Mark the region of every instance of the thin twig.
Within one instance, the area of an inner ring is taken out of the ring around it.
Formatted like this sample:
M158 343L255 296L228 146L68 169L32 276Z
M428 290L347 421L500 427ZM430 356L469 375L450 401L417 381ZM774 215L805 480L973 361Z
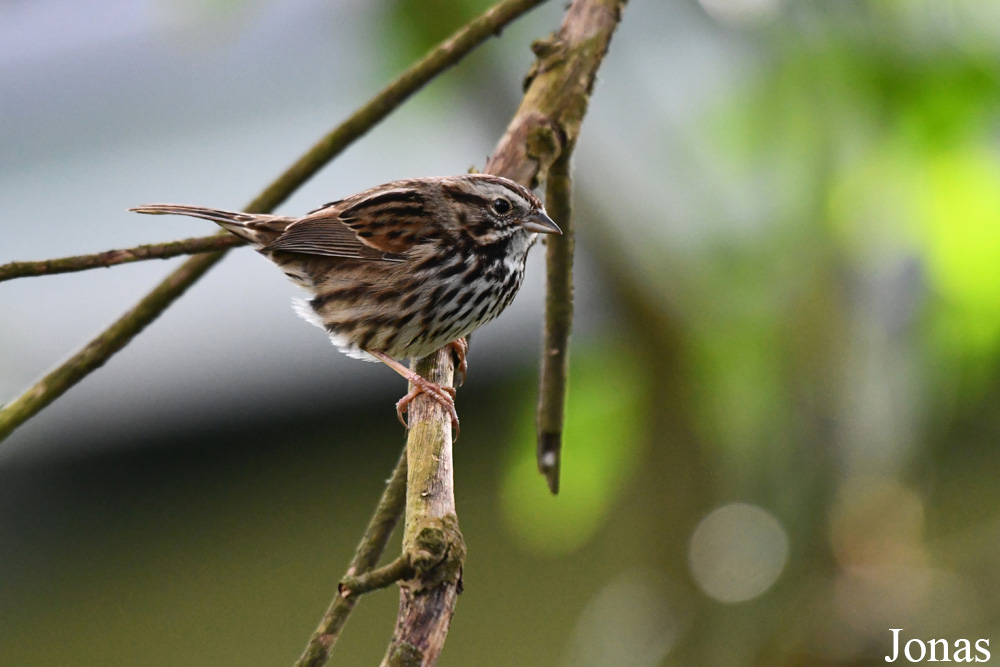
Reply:
M171 242L141 245L129 248L109 250L99 253L36 261L18 261L0 265L0 282L11 279L74 272L151 259L166 259L181 255L203 253L232 248L246 243L238 237L228 233L202 237L190 238Z
M345 576L341 581L338 587L339 594L344 598L369 592L387 587L401 580L413 577L416 572L407 555L403 554L388 564L370 571L352 576Z
M465 555L465 545L458 527L454 493L451 415L440 404L425 394L419 394L408 408L409 429L407 443L408 473L403 551L415 571L414 577L400 586L400 603L394 635L382 663L383 667L402 665L434 665L443 647L461 585L461 572ZM446 346L428 357L414 361L411 367L420 375L442 386L452 386L454 377L454 361L450 346Z
M253 200L244 210L255 213L269 213L323 166L355 140L364 134L436 75L457 62L476 46L543 0L505 0L466 25L436 47L321 140ZM193 256L172 273L136 305L96 338L25 392L0 409L0 442L10 435L16 428L103 364L155 319L224 255L224 250Z
M550 216L558 221L563 235L546 237L546 312L540 376L539 400L537 411L537 461L539 470L545 477L551 493L558 494L559 486L564 413L566 400L570 338L573 312L573 278L574 228L572 216L570 162L573 144L565 148L551 167L546 182L546 208Z
M404 449L372 516L344 578L356 577L372 570L377 563L404 509L407 472L407 457ZM340 634L360 596L360 592L351 591L345 597L339 589L302 655L296 663L296 667L320 667L328 662L330 650Z

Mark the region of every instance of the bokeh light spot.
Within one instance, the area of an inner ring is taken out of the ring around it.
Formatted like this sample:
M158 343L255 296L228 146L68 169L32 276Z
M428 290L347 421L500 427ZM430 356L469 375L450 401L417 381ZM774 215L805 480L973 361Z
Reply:
M707 595L722 602L735 603L751 599L760 595L773 585L781 573L787 560L789 544L785 530L775 517L759 507L741 503L735 503L716 509L701 521L693 533L689 549L689 564L695 580Z
M572 643L566 664L575 667L605 667L609 665L628 665L632 667L654 667L660 664L673 645L679 633L676 617L668 606L665 587L656 572L638 571L623 574L602 587L588 603L581 614L572 637Z

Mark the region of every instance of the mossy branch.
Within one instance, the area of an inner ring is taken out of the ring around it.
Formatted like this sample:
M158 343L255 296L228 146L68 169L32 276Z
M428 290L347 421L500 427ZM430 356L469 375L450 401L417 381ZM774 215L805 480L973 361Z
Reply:
M465 555L465 545L458 527L454 491L451 417L441 405L423 393L411 402L408 411L409 430L407 442L408 472L403 552L413 570L413 577L401 583L400 604L395 631L382 663L384 667L402 665L434 665L443 647L461 585L461 573ZM418 374L442 386L452 386L454 376L454 361L450 346L415 362L411 366Z
M470 22L442 42L317 143L243 209L254 214L270 212L320 169L355 140L363 135L435 76L457 62L479 44L543 0L505 0ZM158 285L137 304L97 337L25 392L0 409L0 442L14 430L104 363L128 343L225 255L225 249L203 254L190 258Z
M525 95L519 108L485 169L487 173L502 175L533 188L545 180L550 167L564 149L576 141L588 106L597 71L606 53L613 33L621 19L626 0L575 0L569 7L559 31L545 39L536 41L532 47L537 59L525 79Z

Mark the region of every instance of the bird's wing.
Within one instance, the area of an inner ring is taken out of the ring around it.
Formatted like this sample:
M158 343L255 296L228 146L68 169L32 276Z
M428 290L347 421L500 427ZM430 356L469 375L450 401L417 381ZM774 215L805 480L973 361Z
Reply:
M265 249L349 258L400 261L400 255L427 238L434 223L427 211L424 194L407 181L400 181L388 187L382 186L324 206L293 223Z
M387 252L364 243L353 230L337 218L315 217L309 216L289 225L284 232L263 249L267 251L280 251L352 259L375 260L385 260L390 261L399 259Z

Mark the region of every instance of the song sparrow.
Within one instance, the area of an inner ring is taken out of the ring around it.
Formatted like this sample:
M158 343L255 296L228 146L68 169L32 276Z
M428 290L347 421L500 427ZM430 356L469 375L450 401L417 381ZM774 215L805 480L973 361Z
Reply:
M334 344L351 357L386 363L416 387L396 404L399 419L417 393L427 392L449 410L457 436L458 420L454 405L454 389L440 386L418 375L396 360L421 357L453 343L464 380L465 336L491 320L510 304L521 285L527 252L538 233L561 233L533 192L506 178L483 174L394 181L322 206L300 218L237 212L173 204L152 204L130 209L139 213L187 215L210 220L246 241L281 268L287 276L315 296L295 303L297 313L327 331Z

